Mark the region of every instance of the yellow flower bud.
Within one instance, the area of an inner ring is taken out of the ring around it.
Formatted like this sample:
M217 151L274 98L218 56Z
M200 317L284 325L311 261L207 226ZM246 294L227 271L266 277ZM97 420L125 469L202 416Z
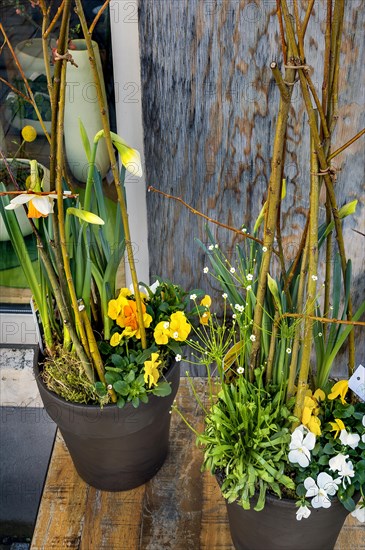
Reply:
M35 140L37 136L37 132L35 128L33 126L29 125L26 126L22 128L21 134L24 140L24 141L29 142L29 143L34 141Z

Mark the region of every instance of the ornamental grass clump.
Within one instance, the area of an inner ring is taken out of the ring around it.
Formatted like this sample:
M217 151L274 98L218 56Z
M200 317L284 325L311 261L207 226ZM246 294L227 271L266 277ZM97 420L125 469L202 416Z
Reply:
M14 188L11 192L1 181L0 211L13 246L23 269L33 296L33 304L41 330L41 344L44 357L43 378L50 389L70 401L94 404L116 403L120 408L130 401L134 407L147 402L149 395L167 396L172 390L164 375L175 359L181 360L183 345L191 329L185 311L189 301L181 288L168 281L158 280L151 286L140 287L136 271L128 220L124 182L127 170L137 177L142 176L141 155L118 135L110 130L107 112L91 38L96 24L109 2L104 3L88 29L81 0L67 0L62 3L51 21L52 2L41 0L35 6L43 16L42 35L44 61L51 106L51 135L47 132L35 97L2 24L0 30L4 39L2 50L8 47L22 82L22 100L34 108L50 147L49 189L45 189L41 170L36 160L31 160L27 185L22 186L12 169L12 163L3 158ZM91 139L80 119L80 130L87 160L88 171L86 185L76 189L66 170L63 138L67 63L74 63L69 36L69 25L71 9L78 15L90 61L103 127ZM102 140L106 141L114 184L116 203L105 197L102 179L95 163L98 146ZM38 250L38 263L31 262L14 210L25 208ZM132 282L131 288L121 288L117 280L118 270L126 252ZM60 27L56 48L50 48L50 37L57 23ZM24 140L30 141L35 137L29 125L22 132ZM16 95L18 90L5 81Z
M252 228L234 229L235 239L240 232L243 243L236 245L234 259L226 256L207 227L208 244L200 243L208 260L203 270L207 277L212 276L222 289L224 314L218 304L206 304L205 321L189 340L193 362L205 365L208 375L208 405L200 401L205 415L205 430L196 436L204 451L204 466L218 477L223 495L230 502L236 501L245 509L263 510L267 493L294 499L298 505L297 519L307 518L315 508L329 508L336 496L346 509L364 522L365 453L365 420L364 367L355 365L354 326L364 327L365 300L354 306L351 290L351 260L347 258L342 221L356 211L357 200L341 205L337 203L336 188L347 184L335 170L331 161L364 134L364 129L338 149L333 151L332 138L338 115L340 52L345 3L340 1L327 4L324 52L322 99L318 95L311 79L310 59L306 59L304 38L307 26L311 21L313 2L308 4L305 19L300 21L297 2L291 17L287 2L283 0L278 6L282 48L282 63L271 62L272 73L280 92L280 98L269 183L260 214ZM286 186L284 162L288 123L294 86L300 87L309 122L310 163L308 181L301 191L308 194L308 207L299 248L294 258L286 258L282 237L282 211L286 198ZM347 352L347 371L339 381L333 380L334 359L344 347ZM325 207L319 208L320 194L325 197Z

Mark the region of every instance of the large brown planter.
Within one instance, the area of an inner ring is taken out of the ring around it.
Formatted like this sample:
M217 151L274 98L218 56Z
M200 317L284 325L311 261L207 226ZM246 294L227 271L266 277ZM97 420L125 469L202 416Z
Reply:
M227 508L232 540L237 550L332 550L335 544L344 522L349 513L336 498L329 509L311 509L311 514L308 519L297 520L295 501L284 499L279 499L273 496L267 495L264 509L258 513L252 508L246 511L236 503L227 504Z
M103 407L70 403L48 390L41 378L37 360L35 360L34 371L39 391L47 412L57 425L61 432L76 469L82 479L95 488L107 491L122 491L134 488L146 482L154 476L164 463L168 450L170 422L171 417L170 410L178 389L180 377L179 366L175 362L165 376L172 386L172 393L165 397L150 396L147 404L141 403L137 410L129 403L122 410L115 405L107 405Z

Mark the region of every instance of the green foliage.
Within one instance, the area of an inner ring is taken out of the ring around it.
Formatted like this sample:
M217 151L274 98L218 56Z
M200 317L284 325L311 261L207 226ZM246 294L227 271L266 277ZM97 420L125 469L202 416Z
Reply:
M293 481L284 473L287 457L288 444L290 440L290 411L280 401L274 398L281 389L272 387L270 393L262 387L262 370L256 370L256 384L252 384L242 376L229 384L224 382L218 394L218 401L211 406L206 417L206 426L203 434L199 435L197 441L204 446L204 467L213 473L220 472L223 479L222 492L229 502L237 501L246 509L250 509L250 501L256 492L260 493L254 510L262 510L267 489L281 497L283 487L287 489L294 489Z

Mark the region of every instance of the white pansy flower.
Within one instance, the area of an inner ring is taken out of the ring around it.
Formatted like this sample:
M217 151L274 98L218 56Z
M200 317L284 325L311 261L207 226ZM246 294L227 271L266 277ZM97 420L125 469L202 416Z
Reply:
M353 465L351 461L346 461L349 455L344 455L340 453L329 460L329 468L333 471L337 471L340 477L335 481L339 483L343 482L342 483L344 488L346 487L346 482L351 485L351 480L350 478L354 477L355 473Z
M360 436L357 434L353 434L348 432L344 429L343 431L342 429L339 438L342 444L346 446L348 446L354 449L357 447L360 440Z
M253 342L257 341L256 340L256 336L252 334L250 337L250 340Z
M362 498L356 506L355 510L352 513L351 511L351 516L355 517L356 519L362 523L365 523L365 508L364 503Z
M152 284L149 288L152 293L152 294L156 294L155 293L157 289L159 285L160 287L160 284L158 280L156 281L154 281L156 282Z
M300 506L297 511L296 514L296 519L300 521L301 519L305 518L305 519L309 517L311 513L310 509L306 506Z
M331 471L340 471L345 464L346 464L346 460L348 459L349 455L344 455L340 452L339 454L333 457L329 460L329 467Z
M337 491L338 487L336 483L330 475L325 472L321 472L317 478L317 482L311 477L306 478L304 482L304 486L307 491L305 495L307 497L312 497L311 504L313 508L329 508L331 505L331 501L328 497L335 495Z
M288 458L291 463L298 463L301 467L305 468L309 465L311 458L310 451L314 448L316 439L315 435L307 429L302 425L295 429L291 436L291 441L289 445L289 450Z

